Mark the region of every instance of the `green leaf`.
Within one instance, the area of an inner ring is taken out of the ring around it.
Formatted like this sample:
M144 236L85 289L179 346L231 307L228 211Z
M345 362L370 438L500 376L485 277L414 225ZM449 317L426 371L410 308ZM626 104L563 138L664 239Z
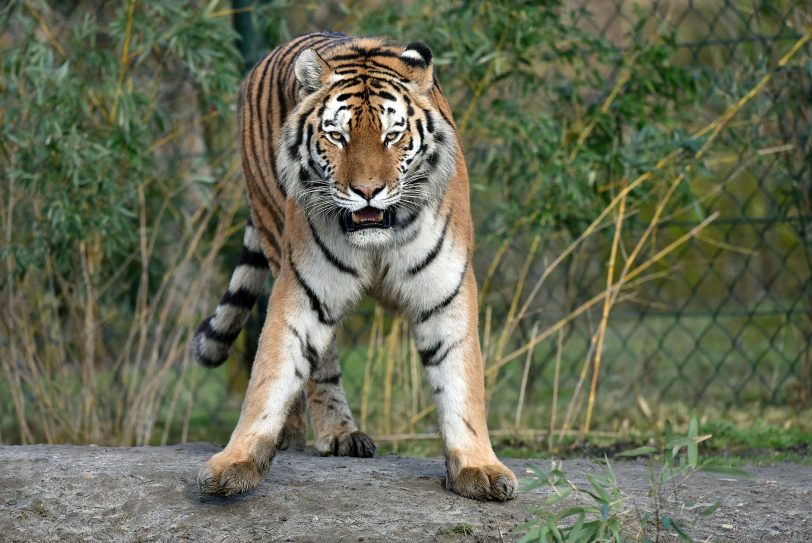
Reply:
M584 524L582 529L578 543L589 543L600 540L599 534L601 526L600 522L594 521Z
M560 521L573 516L580 515L584 515L595 511L594 508L590 508L582 506L575 506L566 509L555 516Z
M698 461L698 445L697 441L698 435L698 423L696 417L692 417L689 424L689 431L688 436L691 441L689 443L687 447L688 457L688 463L691 467L696 468Z
M536 541L545 541L541 539L542 529L540 526L534 526L526 533L519 539L519 543L530 543Z
M547 497L544 502L544 506L548 506L557 504L561 502L567 498L571 494L572 490L570 487L565 487Z
M587 477L592 487L598 495L599 499L602 503L609 503L611 499L608 493L604 487L599 479L593 475L588 475Z
M695 439L687 436L682 436L669 440L666 444L666 448L670 448L674 450L673 454L676 456L677 452L683 447L687 447L690 443L695 442Z
M678 522L672 520L672 526L674 530L677 534L680 540L685 543L693 543L693 538L684 529Z
M581 513L578 517L572 527L570 528L566 541L573 541L573 542L585 540L584 525L585 515Z
M647 455L652 454L658 452L657 448L650 446L642 446L637 448L619 453L617 456L622 457L635 457Z
M754 480L755 476L744 470L730 466L719 464L712 461L705 463L699 465L698 470L701 471L725 475Z
M700 517L706 517L711 515L721 506L721 501L717 500L716 502L699 512Z
M530 480L526 479L521 480L520 492L525 493L529 492L547 484L547 480L535 479Z

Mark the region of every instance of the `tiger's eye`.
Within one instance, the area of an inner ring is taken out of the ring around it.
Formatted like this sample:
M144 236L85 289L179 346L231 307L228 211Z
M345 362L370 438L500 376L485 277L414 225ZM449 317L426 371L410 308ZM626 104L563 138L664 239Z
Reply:
M342 133L334 131L327 133L328 137L338 143L344 143L344 138Z

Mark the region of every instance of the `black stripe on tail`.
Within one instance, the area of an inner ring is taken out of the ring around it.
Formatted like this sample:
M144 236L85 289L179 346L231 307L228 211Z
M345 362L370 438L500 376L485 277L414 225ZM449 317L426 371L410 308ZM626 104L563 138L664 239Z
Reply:
M228 289L213 314L203 320L195 332L191 347L193 358L202 365L208 367L217 367L227 359L231 345L236 340L245 324L252 308L261 294L269 271L269 263L263 252L257 231L250 220L246 227L242 252L232 275Z

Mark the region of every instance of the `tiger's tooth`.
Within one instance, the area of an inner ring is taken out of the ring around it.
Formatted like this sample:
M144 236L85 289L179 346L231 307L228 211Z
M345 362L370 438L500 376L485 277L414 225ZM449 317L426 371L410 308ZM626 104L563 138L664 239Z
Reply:
M354 224L358 224L362 221L361 220L358 214L354 212L351 215L352 220Z

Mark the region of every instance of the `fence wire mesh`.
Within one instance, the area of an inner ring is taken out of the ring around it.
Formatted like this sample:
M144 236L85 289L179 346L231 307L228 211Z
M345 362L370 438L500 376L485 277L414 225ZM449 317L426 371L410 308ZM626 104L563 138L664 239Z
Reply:
M769 82L723 130L706 158L689 173L681 166L662 173L654 181L665 188L675 175L685 173L679 210L667 213L652 234L654 242L640 258L650 257L719 212L703 230L654 263L643 280L622 290L607 322L598 382L594 429L615 429L636 418L657 419L659 415L745 410L752 419L771 406L808 409L812 395L812 45L803 45L791 67L778 67L778 61L799 39L812 20L812 11L805 1L607 2L572 0L564 3L583 31L610 41L619 63L596 66L606 86L586 100L599 104L610 95L620 76L620 60L646 32L629 32L630 28L668 28L675 35L677 53L673 60L693 73L700 97L684 115L686 135L709 124L768 75ZM482 295L480 326L486 364L490 429L498 431L581 425L601 320L601 302L570 317L604 290L614 230L611 217L554 270L551 266L588 224L558 225L542 237L520 231L499 237L494 226L503 222L482 193L473 192L473 209L478 241L474 261ZM361 427L374 435L436 431L431 396L404 323L366 301L343 325L338 336L348 400ZM213 372L189 365L177 371L191 383L181 391L178 410L186 413L182 428L173 427L168 439L225 439L236 422L247 376L243 362L252 359L260 325L254 316L228 365ZM201 145L167 158L168 175L215 178L238 167L233 132L220 126L221 152L199 153ZM625 259L647 227L655 202L639 206L624 224L618 250ZM537 52L551 85L565 85L573 71L553 50ZM205 296L214 303L239 246L237 226L231 243L222 259L224 274ZM526 301L531 287L541 281L539 291L514 329L502 337L503 326ZM546 334L543 341L505 362L497 352L516 353L537 334ZM485 153L473 143L466 153L472 173ZM685 138L684 147L693 153L698 142ZM631 137L640 127L618 126ZM328 10L324 23L341 10ZM577 53L588 59L591 53L587 48ZM606 178L609 194L618 192ZM440 81L446 67L437 65Z
M809 22L809 8L802 2L653 2L647 5L618 1L610 3L580 2L582 27L602 36L614 36L619 55L632 44L625 42L630 25L670 25L677 35L678 59L695 71L703 98L690 131L706 125L769 73L773 79L761 95L748 103L724 133L702 172L688 177L684 188L692 195L690 212L662 222L656 232L661 247L681 237L716 211L720 214L704 231L656 264L661 275L625 293L612 311L606 332L597 407L610 417L642 409L645 414L667 404L701 412L716 410L808 405L812 386L812 214L811 79L808 42L801 51L806 69L777 69L777 60L802 36L798 29ZM491 379L491 427L546 426L556 385L561 412L575 392L584 363L591 356L602 307L598 304L562 329L560 346L555 335L537 345L528 368L522 422L513 416L522 380L524 357L517 358ZM534 325L544 331L600 292L605 284L612 231L581 246L569 262L552 273L510 341L517 347L531 340ZM510 240L483 305L482 326L502 321L509 310L531 244L527 236ZM349 320L341 337L346 367L368 365L369 318ZM409 388L409 377L381 363L379 382L372 391L364 390L363 374L344 380L352 398L378 395L386 406L386 386ZM551 235L540 247L530 265L526 285L533 285L574 236ZM380 414L378 431L414 431L413 422L428 405L422 396L397 413ZM487 239L479 244L476 262L480 286L496 252ZM631 220L624 231L627 254L646 225L645 220ZM476 217L479 226L491 220L487 215ZM608 77L604 97L615 82ZM557 354L560 362L558 379L555 370Z

